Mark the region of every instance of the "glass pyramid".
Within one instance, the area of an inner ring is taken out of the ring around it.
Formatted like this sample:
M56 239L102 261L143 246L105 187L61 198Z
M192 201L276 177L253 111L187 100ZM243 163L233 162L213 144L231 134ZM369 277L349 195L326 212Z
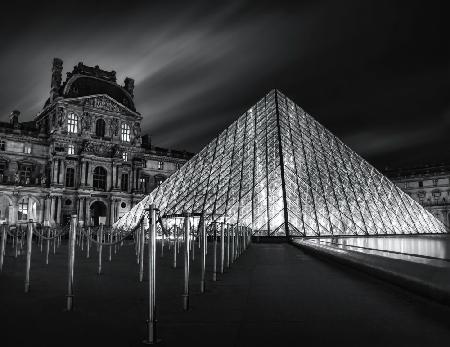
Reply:
M251 227L254 235L275 236L308 236L446 233L445 226L384 176L292 101L276 90L272 90L218 136L182 167L120 219L114 226L128 229L136 225L147 207L153 202L165 216L180 214L184 212L204 214L206 222L223 222Z

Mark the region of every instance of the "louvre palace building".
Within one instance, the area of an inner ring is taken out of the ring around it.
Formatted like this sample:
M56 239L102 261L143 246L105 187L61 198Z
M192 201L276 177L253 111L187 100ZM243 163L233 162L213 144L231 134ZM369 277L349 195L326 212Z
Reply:
M141 122L143 117L136 109L134 103L134 79L126 78L122 86L117 83L115 71L104 71L97 66L90 67L80 63L67 75L66 81L62 81L63 61L55 58L52 66L50 95L42 110L30 122L20 122L20 111L12 111L9 122L0 122L0 222L12 224L33 220L48 225L60 225L66 223L71 214L77 214L81 225L112 224L187 161L191 157L190 153L156 147L152 145L148 135L141 135Z

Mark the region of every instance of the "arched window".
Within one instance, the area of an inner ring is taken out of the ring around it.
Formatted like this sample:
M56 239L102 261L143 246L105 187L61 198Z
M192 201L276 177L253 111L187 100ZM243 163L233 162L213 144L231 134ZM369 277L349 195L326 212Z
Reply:
M105 190L106 190L107 175L107 171L102 167L99 166L94 169L93 178L93 185L94 189Z
M23 184L30 184L31 180L31 174L33 170L33 167L31 163L20 163L19 166L19 175L20 183Z
M96 121L96 136L103 137L105 136L105 121L101 118Z
M74 181L75 173L75 169L70 167L66 169L66 187L73 187L75 186Z

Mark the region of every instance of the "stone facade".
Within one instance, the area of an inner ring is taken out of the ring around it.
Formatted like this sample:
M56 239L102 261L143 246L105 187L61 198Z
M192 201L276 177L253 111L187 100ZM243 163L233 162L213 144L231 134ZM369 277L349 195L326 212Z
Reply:
M441 165L431 165L422 167L403 169L396 169L386 170L385 175L389 177L395 184L423 206L446 225L447 228L450 229L450 165L439 164Z
M142 115L135 110L133 98L134 92L134 81L127 77L123 86L117 85L114 71L108 72L97 67L89 67L79 63L67 76L66 82L62 83L62 60L53 60L50 96L41 112L30 122L19 123L20 111L12 111L9 123L0 123L0 221L13 224L31 219L49 225L64 224L71 214L78 213L80 223L86 225L111 224L128 211L149 192L174 172L192 156L188 153L151 146L148 136L141 136Z

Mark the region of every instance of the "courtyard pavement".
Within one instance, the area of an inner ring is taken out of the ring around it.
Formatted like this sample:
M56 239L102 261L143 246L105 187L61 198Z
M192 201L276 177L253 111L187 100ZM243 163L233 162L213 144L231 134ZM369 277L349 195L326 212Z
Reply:
M180 251L178 269L171 269L172 254L167 252L164 258L157 257L157 302L158 330L162 346L292 346L445 346L450 340L450 308L418 296L349 268L320 260L289 244L253 244L216 283L211 281L212 249L208 251L207 268L208 272L207 293L201 294L199 290L200 261L198 249L192 267L190 309L187 313L182 310L183 269ZM50 254L50 264L45 266L45 256L35 247L32 261L30 293L24 294L23 289L25 261L24 256L14 260L9 244L3 272L0 276L0 346L140 346L145 336L145 328L148 282L138 283L137 268L133 246L124 246L108 263L107 259L108 249L104 249L104 273L97 276L97 254L94 249L89 260L78 247L76 255L75 280L75 312L64 312L67 280L67 249L63 243L54 256Z

